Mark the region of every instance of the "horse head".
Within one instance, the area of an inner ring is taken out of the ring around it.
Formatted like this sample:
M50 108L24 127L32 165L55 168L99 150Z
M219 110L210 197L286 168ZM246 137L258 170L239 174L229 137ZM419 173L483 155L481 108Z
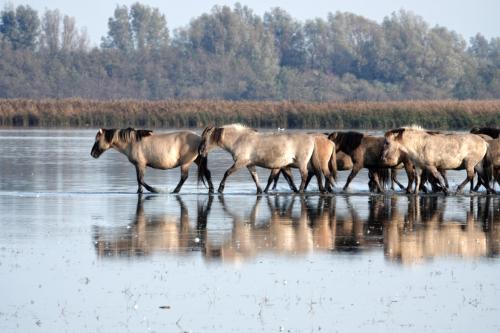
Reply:
M404 128L394 129L389 131L385 133L384 138L385 138L383 148L382 154L381 159L382 157L382 162L388 165L393 165L397 164L400 156L400 149L402 149L401 141L402 141L404 133L407 130Z
M101 154L107 150L112 147L112 143L114 136L116 132L116 129L104 129L100 128L95 137L95 142L92 148L91 152L91 156L95 158L98 158Z

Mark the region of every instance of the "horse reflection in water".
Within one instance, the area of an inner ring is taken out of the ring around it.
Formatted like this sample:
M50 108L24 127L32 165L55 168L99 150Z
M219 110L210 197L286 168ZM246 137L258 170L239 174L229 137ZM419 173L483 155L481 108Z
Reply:
M468 209L465 213L465 222L452 219L446 220L444 215L446 211L446 199L435 197L409 197L407 213L403 214L399 211L400 207L396 201L400 198L394 197L389 214L384 222L384 251L387 258L405 264L418 263L430 258L441 257L467 257L471 258L478 257L495 256L499 255L500 231L500 215L498 211L499 201L489 197L471 197Z
M164 215L164 214L149 216L144 213L144 201L152 200L156 196L148 196L145 198L139 194L136 211L133 223L124 227L113 227L107 228L94 226L94 241L95 247L99 256L135 256L148 255L158 251L173 252L179 252L189 248L190 250L203 247L204 233L207 223L207 216L213 200L213 196L208 196L208 199L198 202L197 217L195 226L190 225L190 218L187 207L180 196L174 196L180 207L180 215Z
M181 211L178 215L144 213L150 206L146 202L156 197L139 198L133 224L122 227L94 227L94 241L98 256L137 256L155 253L171 253L175 255L199 253L206 259L237 263L270 253L276 253L286 256L308 255L314 252L335 253L357 253L365 251L381 251L389 261L404 264L413 264L437 257L475 257L498 256L500 252L500 199L492 197L451 198L429 197L373 196L366 197L336 196L325 197L293 195L254 197L254 202L245 213L248 203L241 204L241 198L219 196L216 200L212 195L196 200L197 214L194 218L188 211L188 207L179 196L174 197ZM466 200L467 211L462 216L446 217L446 204L460 205Z

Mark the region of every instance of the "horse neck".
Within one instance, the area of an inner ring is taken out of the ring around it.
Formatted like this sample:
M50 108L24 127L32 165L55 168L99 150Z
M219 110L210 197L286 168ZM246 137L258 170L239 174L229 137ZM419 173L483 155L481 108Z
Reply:
M238 139L243 135L247 135L254 132L251 132L246 129L241 129L225 128L224 131L223 139L219 142L219 146L224 149L228 151L234 151L236 147Z
M414 132L413 137L411 138L407 138L409 137L404 138L402 143L406 148L407 150L406 155L411 156L419 155L419 152L421 152L423 147L426 143L424 142L429 135L427 133L421 132Z
M130 155L131 147L131 143L129 142L125 142L115 137L112 142L112 147L116 150L125 155L128 156Z

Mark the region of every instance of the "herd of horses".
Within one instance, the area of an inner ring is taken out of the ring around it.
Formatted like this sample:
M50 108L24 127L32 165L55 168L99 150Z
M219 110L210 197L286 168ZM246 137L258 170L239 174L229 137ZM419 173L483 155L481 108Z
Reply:
M215 192L207 162L208 152L218 147L230 153L234 162L225 172L218 188L218 193L223 193L226 181L230 175L243 168L247 168L256 186L257 193L268 192L271 186L275 187L281 174L294 192L304 192L312 178L317 177L319 192L331 192L336 181L338 171L351 170L343 189L347 190L349 185L362 168L368 169L368 186L371 192L383 192L390 182L391 189L395 190L395 184L408 193L429 192L426 183L430 184L432 191L448 194L450 190L446 175L446 170L466 170L466 177L456 190L460 193L469 182L471 191L477 191L482 186L490 193L495 193L494 182L500 183L500 128L474 128L468 133L449 133L429 131L417 126L403 127L387 131L384 136L375 136L353 131L337 131L330 133L281 132L261 132L240 124L232 124L219 127L209 126L204 129L201 135L188 131L157 134L150 130L122 129L99 129L90 155L97 159L104 151L113 148L126 155L136 169L138 193L142 193L143 187L152 192L159 191L145 182L144 173L146 167L161 169L181 168L181 178L173 192L177 194L188 177L189 167L194 162L198 167L198 180L207 185L210 193ZM271 170L266 187L262 190L255 167L261 167ZM298 168L301 178L300 186L296 188L290 168ZM408 179L406 187L397 180L397 172L404 168ZM474 187L475 174L478 181Z

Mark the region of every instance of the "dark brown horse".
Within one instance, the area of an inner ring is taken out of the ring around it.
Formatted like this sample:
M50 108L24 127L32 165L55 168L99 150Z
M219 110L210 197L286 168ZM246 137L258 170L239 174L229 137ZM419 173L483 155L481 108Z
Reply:
M362 168L367 168L372 177L373 187L370 183L370 188L382 192L385 185L388 181L389 175L387 165L383 163L381 158L384 144L384 138L367 135L359 132L350 131L348 132L333 132L329 135L329 139L333 141L336 145L337 153L342 152L349 156L352 160L353 166L343 189L346 190L353 179Z
M481 128L477 127L475 127L471 129L470 133L475 134L484 134L494 139L498 138L500 135L500 129L496 128L486 127Z
M157 169L163 169L163 170L181 167L181 179L173 192L178 193L188 176L189 167L194 161L198 166L198 181L202 181L207 180L210 192L213 192L213 187L210 172L207 167L207 158L198 155L198 147L201 141L201 137L194 133L187 131L183 131L161 134L155 134L150 130L138 130L131 128L125 129L101 129L96 133L95 142L91 151L91 156L97 158L108 149L113 148L127 156L130 162L135 165L138 185L137 193L142 193L142 185L150 192L158 192L158 190L145 183L144 178L144 171L147 166Z

